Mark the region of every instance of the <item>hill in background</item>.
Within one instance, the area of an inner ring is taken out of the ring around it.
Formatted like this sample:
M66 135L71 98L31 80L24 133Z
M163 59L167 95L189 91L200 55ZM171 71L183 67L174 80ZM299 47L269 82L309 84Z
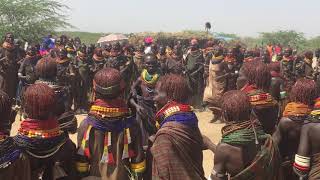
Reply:
M76 38L74 37L79 37L83 43L88 44L95 44L100 37L106 35L106 33L97 33L85 32L69 31L62 31L57 34L59 35L67 35L69 37Z

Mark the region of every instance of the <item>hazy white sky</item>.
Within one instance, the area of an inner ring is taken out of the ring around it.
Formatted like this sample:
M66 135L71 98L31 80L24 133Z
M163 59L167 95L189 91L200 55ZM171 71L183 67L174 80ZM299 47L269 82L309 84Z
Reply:
M256 36L260 32L280 30L296 30L305 33L308 37L320 35L320 25L319 18L320 0L59 0L67 4L71 9L69 22L76 26L78 31L101 32L121 32L126 33L130 32L153 31L168 31L195 30L203 30L205 22L210 21L215 32L235 33L244 36Z

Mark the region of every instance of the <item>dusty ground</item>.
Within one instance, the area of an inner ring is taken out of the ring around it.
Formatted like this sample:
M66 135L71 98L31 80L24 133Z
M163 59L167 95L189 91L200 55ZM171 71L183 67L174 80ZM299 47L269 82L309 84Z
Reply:
M210 124L209 122L212 117L210 112L200 112L202 113L197 113L197 117L198 115L200 129L202 133L203 134L210 138L214 143L218 143L221 137L221 133L220 131L223 125L222 124L216 125L218 124ZM210 151L204 151L204 158L203 165L205 172L207 178L212 169L213 165L213 153ZM20 122L20 118L18 117L17 116L16 122L13 124L11 134L14 135L16 134L19 127ZM76 133L75 135L71 135L72 140L76 143ZM82 121L84 117L79 115L78 119L78 123Z

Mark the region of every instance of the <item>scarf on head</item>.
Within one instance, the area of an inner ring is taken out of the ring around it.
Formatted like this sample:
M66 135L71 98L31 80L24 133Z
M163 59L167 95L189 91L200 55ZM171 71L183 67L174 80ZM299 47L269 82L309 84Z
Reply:
M249 100L252 106L271 106L275 104L276 103L270 94L256 88L255 85L251 85L247 84L240 90L246 93L249 98Z
M194 127L198 127L198 120L196 116L193 111L193 108L189 105L185 104L181 104L174 101L172 101L168 103L156 113L156 117L155 118L157 123L161 123L159 124L161 125L157 124L158 128L163 126L166 122L170 122L174 121L177 122L190 126Z
M287 104L283 113L283 117L287 117L291 119L296 118L301 118L305 117L310 114L311 110L308 105L303 104L303 103L292 102Z
M22 148L25 149L28 154L36 158L47 158L52 156L60 150L60 149L65 143L67 139L66 135L60 129L59 125L58 120L55 119L43 120L27 119L22 122L19 130L18 131L18 135L14 137L14 140L17 145Z
M150 75L146 69L144 69L141 74L141 78L145 84L149 86L153 86L154 87L159 79L160 77L160 73L156 73L152 75Z
M131 158L135 156L135 154L132 147L132 143L130 129L135 122L135 117L131 115L131 112L124 101L119 99L108 102L98 99L94 103L90 110L89 116L84 121L88 126L84 134L82 142L77 154L84 155L89 158L91 156L89 147L90 135L92 128L101 131L105 133L103 154L100 163L115 164L114 156L112 153L112 142L111 144L112 133L118 133L123 131L124 135L124 146L123 150L122 159Z
M15 49L15 48L14 44L6 42L4 42L2 46L3 48L10 51L11 50Z

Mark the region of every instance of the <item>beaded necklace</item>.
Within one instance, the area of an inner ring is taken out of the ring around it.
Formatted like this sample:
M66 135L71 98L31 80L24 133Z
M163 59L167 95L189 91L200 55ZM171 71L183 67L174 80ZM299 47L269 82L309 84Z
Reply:
M294 102L290 102L292 103L288 103L283 113L283 117L290 117L288 118L295 117L304 117L308 115L311 111L311 110L308 105L307 105L300 103Z
M61 131L59 125L58 120L54 119L45 120L25 119L21 124L18 135L13 138L16 144L20 147L26 150L28 154L36 158L46 158L50 157L56 153L65 143L67 139L66 135Z
M192 119L194 118L190 118L191 117L195 117L191 114L193 114L193 107L189 105L185 104L181 104L174 101L170 101L172 102L167 103L164 107L159 110L156 115L155 118L158 123L161 123L161 126L167 121L165 120L170 121L179 119L182 121L186 120L181 117L174 117L176 118L171 117L172 116L179 114L186 113L190 113L190 116L190 117L187 114L188 118L186 119ZM168 118L170 119L167 119ZM159 126L158 127L159 129Z
M248 121L241 122L239 123L235 122L231 123L222 128L222 137L221 142L233 145L245 145L249 143L254 143L259 144L259 140L267 139L268 135L263 131L263 129L261 126L250 120Z
M0 169L5 168L9 166L19 158L20 158L21 154L21 150L20 150L15 146L13 141L12 138L8 137L0 141Z
M160 76L159 73L153 74L155 75L150 75L146 69L145 68L142 72L141 77L144 82L149 85L155 85L157 82Z
M99 163L115 164L115 160L112 151L112 144L111 140L112 136L112 133L118 133L122 131L124 133L123 138L123 150L122 159L131 158L135 156L133 149L131 146L132 144L130 128L134 124L135 120L134 116L130 116L131 112L124 101L120 99L116 100L112 102L106 102L102 100L97 99L91 109L88 117L84 121L88 126L84 134L78 153L79 155L83 155L90 159L91 155L89 145L90 137L90 133L92 129L98 130L104 132L105 135L104 138L103 154Z

